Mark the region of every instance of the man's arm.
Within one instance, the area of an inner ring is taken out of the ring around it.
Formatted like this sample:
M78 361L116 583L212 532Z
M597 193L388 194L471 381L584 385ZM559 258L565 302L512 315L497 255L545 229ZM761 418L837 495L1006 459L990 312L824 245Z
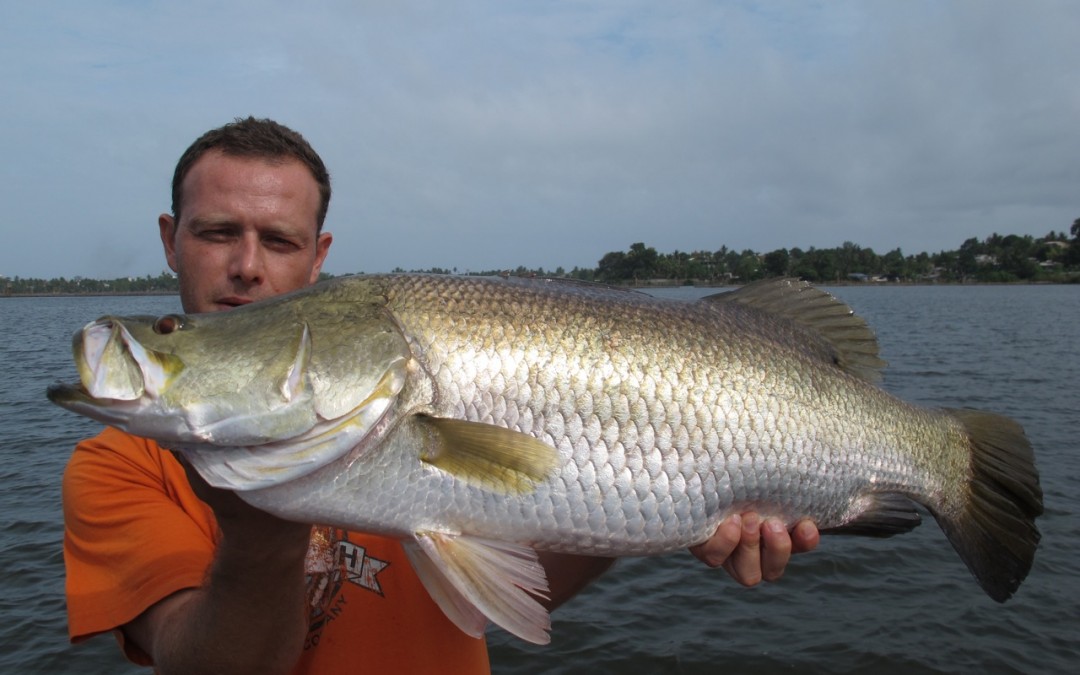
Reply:
M310 539L310 526L284 521L249 506L231 492L210 488L189 469L188 474L196 493L214 509L222 537L203 586L179 591L157 602L122 628L125 636L152 657L158 673L287 673L300 656L306 631L303 608L306 592L304 563Z
M763 521L756 512L732 515L723 521L710 539L690 549L693 555L710 567L723 567L736 581L745 586L753 586L763 581L776 581L782 576L792 554L811 551L819 544L819 533L813 522L807 519L798 522L789 533L782 521L772 518ZM549 599L542 604L550 611L564 603L609 569L614 562L614 558L579 556L540 552L539 556L547 574L549 583Z

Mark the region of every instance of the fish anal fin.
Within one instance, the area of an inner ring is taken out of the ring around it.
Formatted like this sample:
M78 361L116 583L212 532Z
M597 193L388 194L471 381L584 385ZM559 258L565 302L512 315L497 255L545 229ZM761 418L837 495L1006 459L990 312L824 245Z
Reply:
M790 321L818 339L826 348L822 355L850 374L873 383L881 382L881 372L887 363L879 357L879 346L875 335L866 322L847 305L830 294L798 279L780 278L753 282L734 291L706 296L703 300L711 302L734 302Z
M455 586L441 568L415 540L406 540L401 543L414 569L429 595L452 622L468 635L475 638L482 638L486 627L489 622L488 618L467 599Z
M549 477L556 467L559 457L556 449L527 434L494 425L447 418L421 416L435 433L420 457L425 462L447 472L468 483L505 494L524 494L533 491L536 485Z
M853 508L859 511L858 515L844 524L836 527L821 530L821 534L837 534L882 537L887 537L908 532L921 524L921 517L913 502L905 496L893 493L876 493L863 496L853 504Z
M431 596L450 619L469 635L480 637L488 619L527 642L544 645L550 642L550 616L537 599L545 597L548 591L546 574L533 549L517 544L469 536L432 532L419 532L404 547L418 575Z

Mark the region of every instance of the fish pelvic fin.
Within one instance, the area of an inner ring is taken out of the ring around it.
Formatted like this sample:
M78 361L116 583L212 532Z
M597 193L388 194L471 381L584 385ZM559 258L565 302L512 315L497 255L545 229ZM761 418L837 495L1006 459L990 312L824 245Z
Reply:
M837 366L852 375L875 384L882 380L882 371L887 364L879 355L879 346L875 335L864 319L855 314L849 306L830 294L798 279L778 278L751 283L734 291L706 296L703 300L714 302L734 302L788 320L805 330L823 344L827 357Z
M503 494L525 494L534 490L536 484L546 479L556 468L559 457L556 449L527 434L494 425L447 418L420 416L420 420L425 420L433 431L434 440L428 444L421 456L422 461L443 470L468 483Z
M465 633L476 638L482 637L489 620L522 639L535 644L545 645L550 642L550 615L537 598L546 598L548 586L545 572L534 550L522 545L470 536L430 532L417 532L413 539L404 542L403 546L414 568L429 594L447 616Z
M969 409L947 409L963 425L969 437L971 452L971 475L967 498L958 509L935 515L952 544L987 594L997 602L1004 602L1015 592L1030 570L1040 538L1034 519L1043 513L1043 496L1031 446L1020 425L1006 417Z

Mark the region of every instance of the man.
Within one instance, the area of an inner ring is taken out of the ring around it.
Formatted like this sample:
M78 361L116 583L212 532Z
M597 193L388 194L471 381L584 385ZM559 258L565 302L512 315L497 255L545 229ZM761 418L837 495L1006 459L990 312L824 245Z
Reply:
M113 630L128 657L165 673L258 673L370 671L464 673L488 672L486 644L457 630L427 595L396 541L283 521L251 507L230 492L210 488L198 475L152 442L110 428L77 446L64 475L65 553L70 638L75 641ZM169 266L178 274L185 312L222 311L315 283L333 239L322 227L330 197L330 178L320 158L300 135L272 121L247 118L206 133L183 154L174 173L172 213L159 216L159 231ZM711 539L693 550L708 566L722 566L746 586L780 577L791 552L813 549L818 532L811 522L800 523L791 539L780 522L761 523L756 513L726 520ZM608 559L546 554L541 558L551 580L550 609L565 601L611 565Z

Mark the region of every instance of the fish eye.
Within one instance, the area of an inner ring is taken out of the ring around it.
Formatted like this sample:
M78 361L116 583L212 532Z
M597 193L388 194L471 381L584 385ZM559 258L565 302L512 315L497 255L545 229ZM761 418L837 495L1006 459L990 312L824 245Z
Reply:
M167 335L183 328L183 322L182 317L172 314L159 317L154 323L153 328L154 332L161 335Z

